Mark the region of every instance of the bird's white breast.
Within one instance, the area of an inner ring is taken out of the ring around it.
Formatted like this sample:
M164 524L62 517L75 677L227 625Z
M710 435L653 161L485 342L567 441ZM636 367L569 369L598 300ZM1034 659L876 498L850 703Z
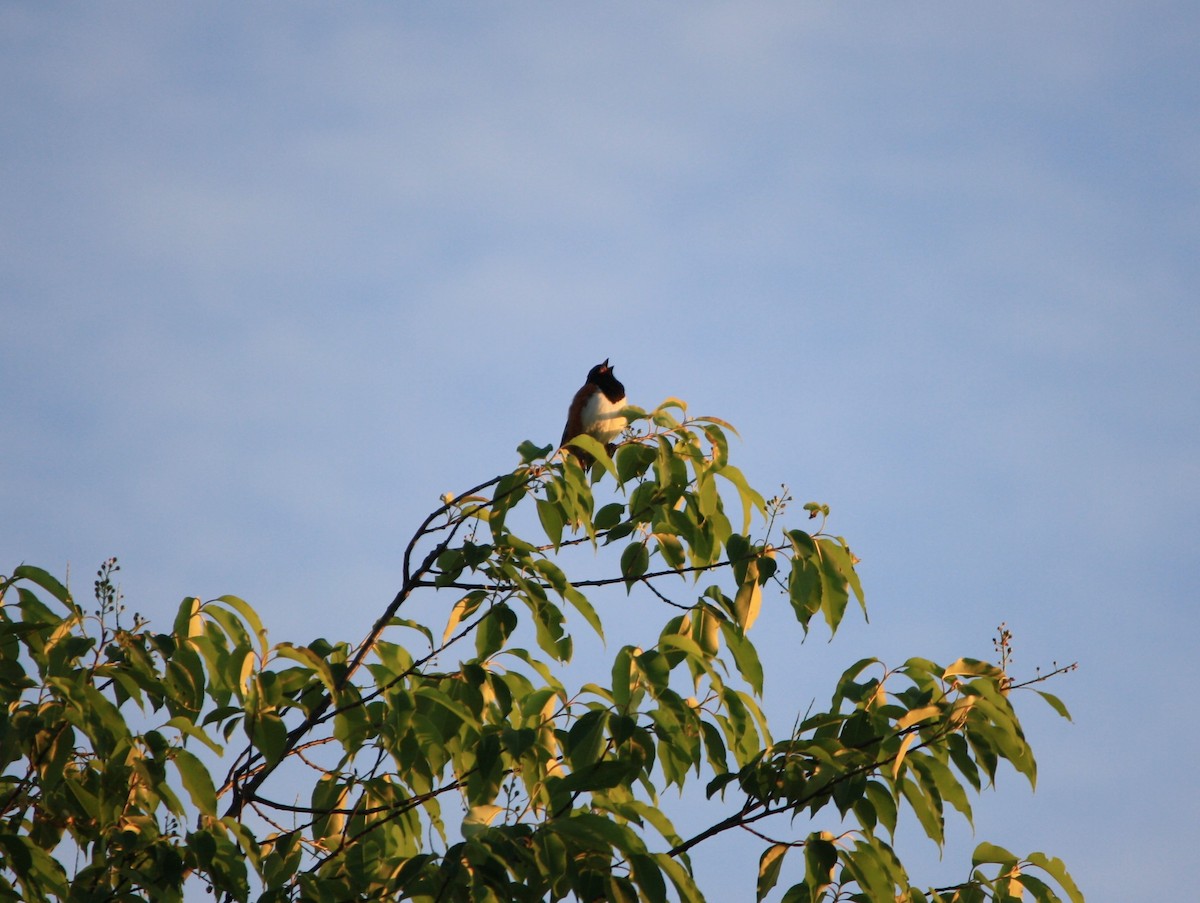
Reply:
M623 397L618 403L611 402L602 392L596 392L586 403L581 418L585 431L602 443L608 443L614 441L626 427L628 421L618 413L627 405Z

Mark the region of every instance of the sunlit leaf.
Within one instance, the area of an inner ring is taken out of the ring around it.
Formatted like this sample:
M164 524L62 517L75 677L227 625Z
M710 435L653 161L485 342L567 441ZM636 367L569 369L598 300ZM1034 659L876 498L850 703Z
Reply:
M203 618L201 614L202 603L198 598L188 597L183 600L179 607L174 624L175 635L182 637L193 637L203 633Z
M317 675L330 693L336 691L336 683L332 672L327 662L310 649L306 647L295 646L289 643L281 643L275 647L276 655L296 661L306 666Z
M228 606L237 612L258 638L260 651L265 656L268 648L267 633L256 611L242 599L231 595L223 595L214 600Z
M1043 870L1055 880L1067 894L1072 903L1083 903L1084 897L1066 868L1062 860L1039 852L1029 853L1026 859L1030 864Z
M67 592L43 571L25 570L0 611L0 696L7 707L0 745L11 773L10 834L0 838L0 895L40 900L71 892L55 857L76 850L72 882L110 896L133 890L165 901L181 897L184 878L223 900L359 899L700 901L689 855L710 855L743 827L766 837L755 884L758 898L778 899L783 862L792 845L804 848L805 881L783 894L784 903L814 903L834 897L922 902L891 846L900 823L946 843L945 804L971 819L969 789L982 789L1004 761L1033 780L1037 769L1005 673L985 662L961 658L948 668L914 657L897 669L865 657L832 682L804 670L783 674L784 736L775 743L762 703L768 659L747 634L752 624L774 650L803 656L802 635L817 612L836 631L852 595L864 604L854 556L843 538L827 533L828 505L803 507L820 518L812 534L785 526L787 487L773 500L768 523L749 529L766 504L730 461L724 421L687 419L681 403L669 400L627 434L612 460L590 436L576 443L601 462L585 473L575 457L523 442L519 467L458 496L447 494L413 536L398 536L396 595L329 605L334 630L353 614L364 637L268 645L266 630L251 606L235 596L183 601L170 632L156 632L105 603L86 619L39 600ZM929 894L968 903L987 895L1053 900L1059 888L1082 900L1061 862L1037 853L1018 861L1006 849L980 844L972 883ZM604 638L602 614L622 645L608 667L591 654L567 670L579 618ZM716 816L675 826L662 811L664 791L723 796ZM766 585L785 587L796 621L763 598ZM730 486L737 490L744 520L729 522ZM1059 698L1043 692L1048 705L1068 716ZM208 767L233 742L219 772ZM633 599L610 595L622 582ZM604 470L622 482L605 488ZM26 831L33 846L11 840Z
M485 590L473 590L458 600L452 607L442 639L443 646L447 643L461 623L475 614L489 595Z
M786 854L790 848L789 844L776 843L769 846L760 857L757 885L757 900L762 901L776 885L781 867Z
M758 580L757 562L751 561L746 570L744 581L739 587L735 598L734 605L737 622L743 632L748 632L757 619L761 609L762 599L762 587Z
M461 830L464 838L470 838L491 825L506 811L503 807L492 804L472 805L461 824Z

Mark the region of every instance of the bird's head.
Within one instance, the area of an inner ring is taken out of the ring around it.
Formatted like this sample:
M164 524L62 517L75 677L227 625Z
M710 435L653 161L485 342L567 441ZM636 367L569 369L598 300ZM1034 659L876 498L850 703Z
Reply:
M588 373L587 382L595 384L599 384L604 377L612 375L613 371L609 364L609 360L605 359L602 363L595 365Z

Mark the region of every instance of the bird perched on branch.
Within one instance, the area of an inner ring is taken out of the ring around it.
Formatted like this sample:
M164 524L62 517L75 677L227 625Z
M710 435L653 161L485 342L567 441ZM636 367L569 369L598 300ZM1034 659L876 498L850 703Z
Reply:
M610 456L614 448L613 440L626 428L627 420L619 414L626 405L625 389L621 382L617 380L607 359L590 369L584 384L577 392L572 400L560 445L564 445L577 436L587 434L606 446ZM567 450L574 455L586 470L593 462L593 456L580 449L572 447Z

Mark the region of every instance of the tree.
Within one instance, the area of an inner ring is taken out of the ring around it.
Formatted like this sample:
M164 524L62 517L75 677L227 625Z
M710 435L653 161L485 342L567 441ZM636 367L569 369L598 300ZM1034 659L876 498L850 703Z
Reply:
M917 657L894 669L864 658L835 680L828 710L800 717L786 736L775 738L758 704L766 677L749 633L769 600L770 629L806 632L820 620L835 633L852 599L864 604L854 556L844 539L824 533L826 506L804 505L816 532L784 527L787 493L766 501L729 462L728 425L714 418L686 418L683 403L670 399L651 413L628 409L634 428L613 456L588 436L574 442L597 460L586 473L572 457L524 442L519 467L443 501L417 528L403 553L402 586L362 642L271 643L257 613L240 598L185 599L168 633L124 612L111 559L98 571L91 613L47 571L22 565L0 584L0 758L0 890L27 900L177 900L198 885L226 900L700 900L689 857L700 845L735 827L754 826L764 838L756 885L759 900L775 891L785 857L802 857L805 879L782 894L782 900L993 900L1082 898L1060 861L1037 852L1021 857L983 842L958 887L918 890L891 848L899 808L908 807L930 839L943 842L946 804L970 820L969 793L990 784L1003 761L1033 782L1036 764L1010 700L1017 686L999 666L963 658L945 667ZM638 596L645 643L606 651L612 665L579 678L568 665L579 628L604 637L603 587ZM728 816L695 832L672 824L657 805L667 787L723 799ZM405 615L418 596L445 600L441 635ZM572 579L564 569L582 548L613 569L601 579ZM1061 701L1040 694L1065 716Z

